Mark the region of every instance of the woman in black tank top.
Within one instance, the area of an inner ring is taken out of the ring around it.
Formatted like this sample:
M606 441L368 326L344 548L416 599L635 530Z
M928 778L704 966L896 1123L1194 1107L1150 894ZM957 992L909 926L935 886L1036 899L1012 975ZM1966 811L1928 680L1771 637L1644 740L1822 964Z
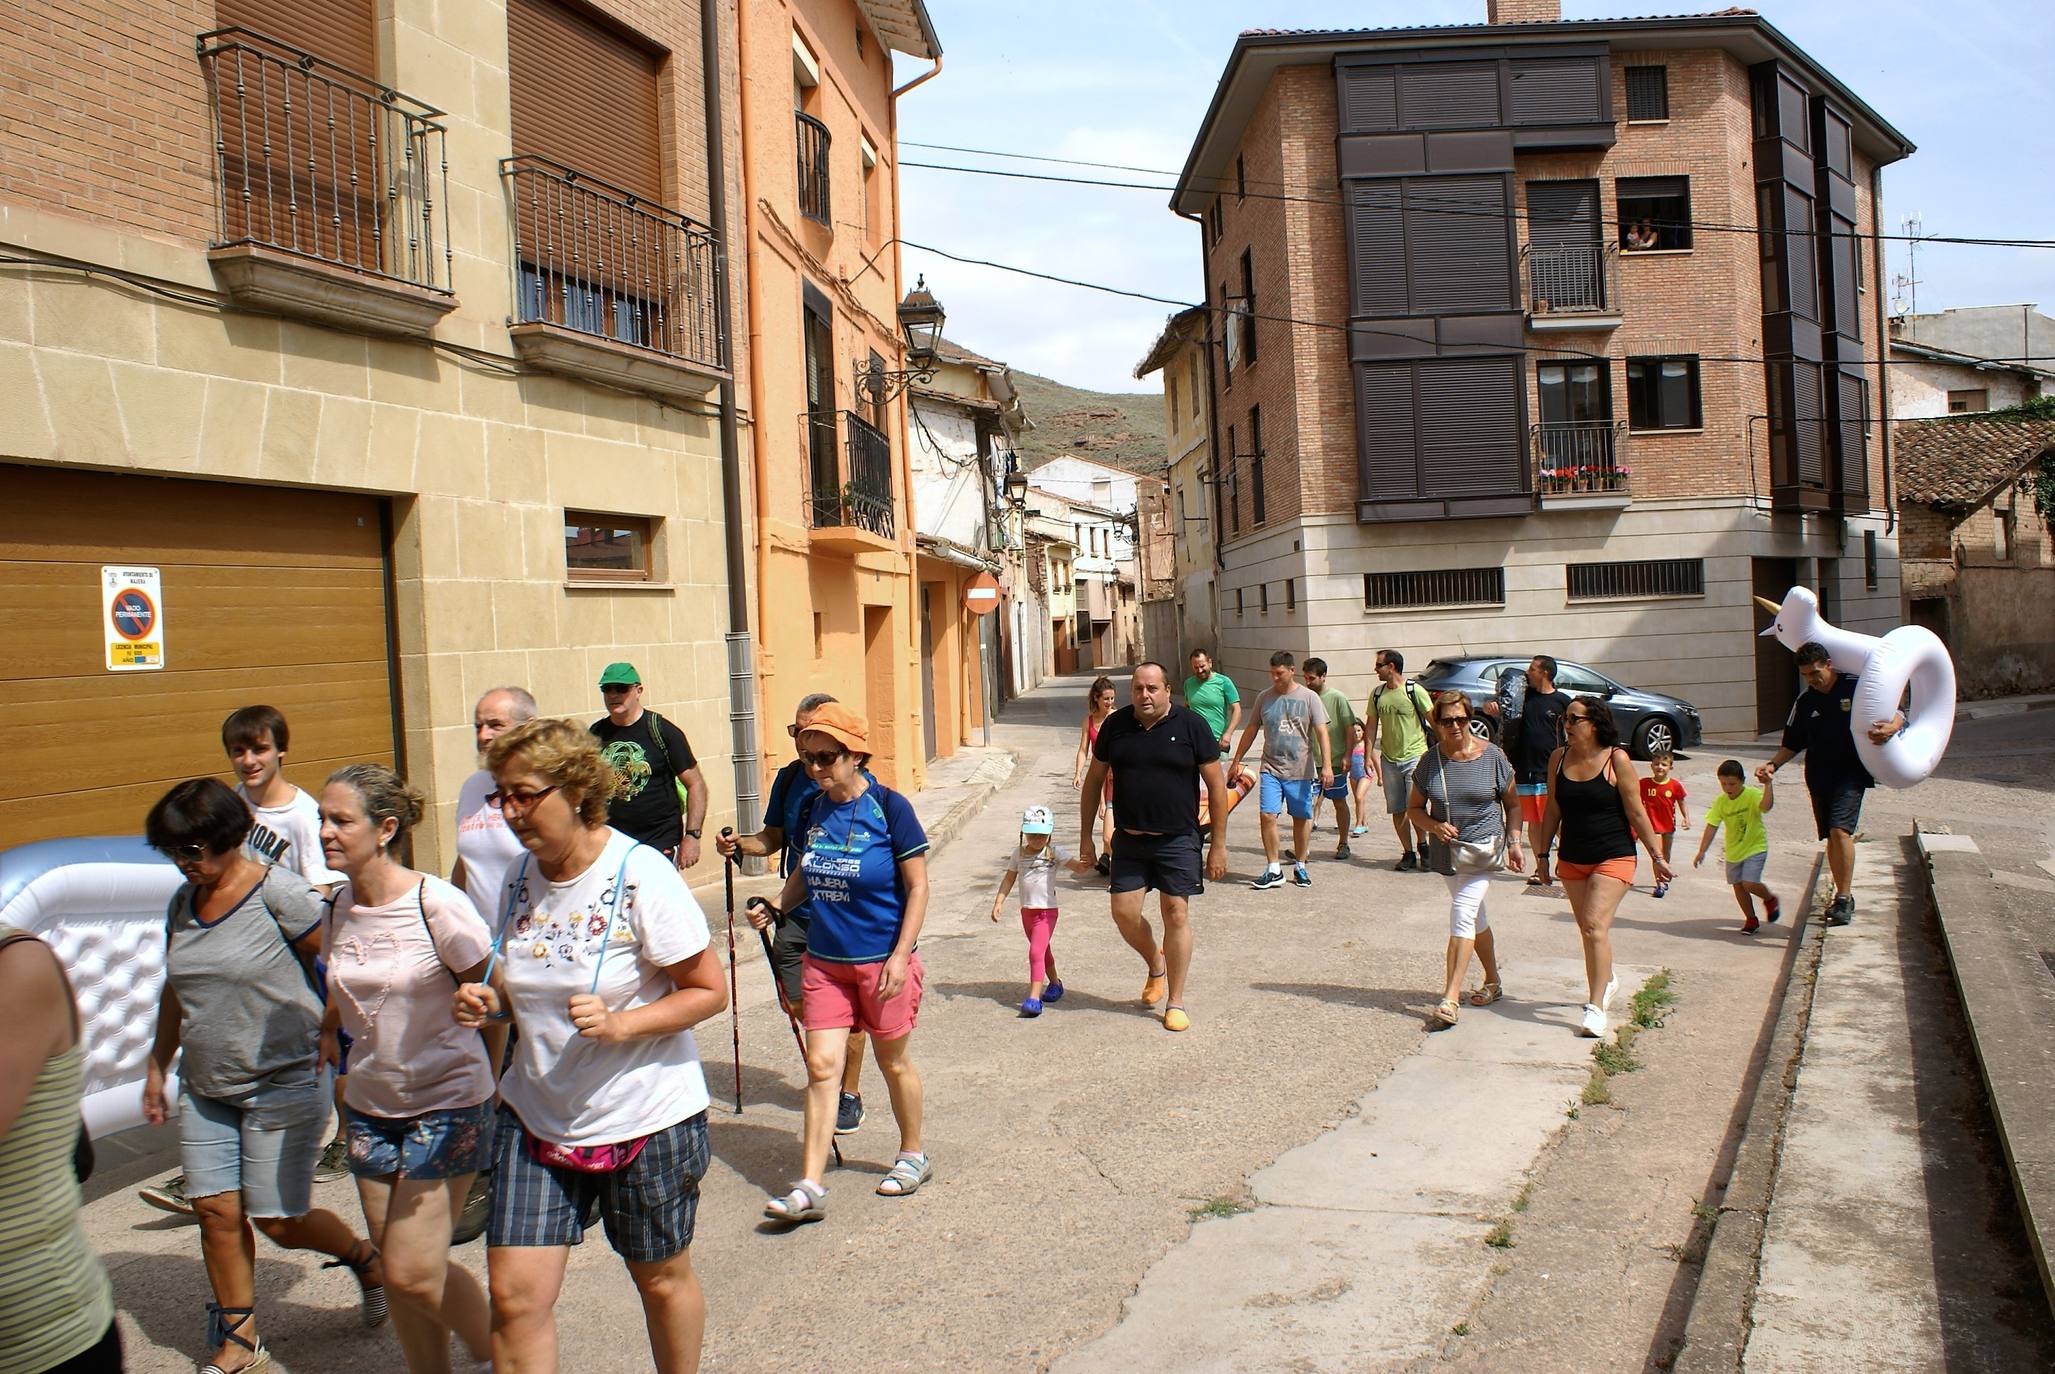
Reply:
M1620 902L1635 881L1636 835L1648 847L1658 882L1674 876L1662 857L1639 797L1638 775L1624 748L1610 707L1600 699L1580 698L1571 703L1562 716L1566 742L1550 759L1548 770L1549 798L1535 848L1542 854L1560 829L1557 872L1567 893L1582 939L1589 997L1582 1010L1577 1033L1594 1037L1604 1036L1615 986L1610 927Z

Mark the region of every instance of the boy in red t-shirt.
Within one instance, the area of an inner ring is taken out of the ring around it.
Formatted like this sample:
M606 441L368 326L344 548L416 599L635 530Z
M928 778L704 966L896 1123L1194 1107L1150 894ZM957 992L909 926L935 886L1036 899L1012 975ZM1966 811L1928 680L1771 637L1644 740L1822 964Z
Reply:
M1671 753L1666 751L1650 754L1650 776L1639 780L1640 797L1651 827L1659 838L1663 862L1669 862L1673 834L1680 829L1688 829L1690 824L1685 804L1686 792L1682 784L1671 776L1674 759ZM1670 884L1658 881L1651 894L1657 898L1665 897Z

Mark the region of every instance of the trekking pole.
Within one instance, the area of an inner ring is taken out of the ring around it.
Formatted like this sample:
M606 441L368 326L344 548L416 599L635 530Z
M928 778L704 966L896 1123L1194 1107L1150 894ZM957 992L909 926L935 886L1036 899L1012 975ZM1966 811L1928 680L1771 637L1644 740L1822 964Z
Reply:
M779 1006L784 1010L804 1067L806 1059L806 1049L803 1035L796 1018L785 1002L782 988L776 985L777 972L774 958L772 941L768 929L758 929L758 933L767 966L772 973ZM830 1140L831 1149L837 1167L841 1167L843 1162L838 1142L831 1133ZM776 912L769 902L761 897L752 897L748 903L750 907L761 906Z
M735 908L734 877L734 860L732 856L724 856L724 885L729 959L730 1005L735 1081L735 1114L742 1115L742 1069L740 1059L738 989L734 928ZM720 833L723 838L733 837L733 829L725 826Z

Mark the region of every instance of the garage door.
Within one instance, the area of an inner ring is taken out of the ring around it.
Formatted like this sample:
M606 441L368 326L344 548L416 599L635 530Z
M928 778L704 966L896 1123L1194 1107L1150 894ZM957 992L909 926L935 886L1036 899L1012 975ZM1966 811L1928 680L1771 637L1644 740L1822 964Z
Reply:
M175 781L202 775L228 776L218 731L224 716L243 704L268 703L283 711L292 727L287 776L310 791L343 762L395 760L395 724L382 501L362 496L0 465L0 769L0 848L54 837L139 833L150 805ZM107 672L100 569L113 563L161 569L165 668L161 671Z

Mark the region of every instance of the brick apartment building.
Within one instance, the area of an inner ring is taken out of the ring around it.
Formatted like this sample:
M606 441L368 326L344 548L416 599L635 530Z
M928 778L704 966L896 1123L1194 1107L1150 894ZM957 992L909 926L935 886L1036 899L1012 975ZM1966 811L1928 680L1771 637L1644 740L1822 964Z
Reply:
M1224 664L1247 682L1277 647L1323 655L1352 695L1367 689L1376 648L1400 647L1415 667L1438 655L1546 651L1694 701L1710 732L1757 732L1780 720L1796 682L1788 657L1759 642L1752 596L1813 584L1835 620L1876 630L1898 622L1899 594L1879 356L1886 336L1876 227L1880 168L1913 151L1905 138L1755 12L1565 23L1554 0L1489 4L1486 24L1341 32L1247 32L1238 40L1181 175L1172 207L1201 226L1212 337L1214 440L1221 490L1219 613Z
M777 292L769 337L781 363L800 356L801 282L736 250L763 209L833 193L855 231L806 222L782 250L801 263L853 260L894 236L892 50L934 49L921 0L322 0L51 0L0 19L0 250L0 635L11 648L0 681L0 843L133 832L170 782L222 771L218 723L235 706L269 700L293 725L288 774L310 788L345 761L393 760L439 805L418 836L417 861L447 869L451 804L473 761L471 703L487 686L526 684L548 715L597 716L599 669L614 658L638 663L655 705L692 736L714 800L707 824L753 824L751 777L784 734L748 730L750 707L788 710L806 685L894 703L885 754L918 769L917 661L908 574L860 621L864 557L911 572L911 532L856 553L810 546L797 457L776 470L778 534L823 562L845 653L813 676L822 615L781 617L784 678L753 677L744 652L771 601L742 557L774 477L744 449L768 425L786 455L802 448L803 413L853 408L852 367L834 395L752 389L748 303ZM821 349L902 365L893 325L896 256L819 311ZM103 569L136 566L161 574L162 664L120 672L103 602ZM113 720L122 741L82 773L64 743ZM743 110L740 49L750 39L775 83ZM805 90L795 67L810 41L832 91Z

